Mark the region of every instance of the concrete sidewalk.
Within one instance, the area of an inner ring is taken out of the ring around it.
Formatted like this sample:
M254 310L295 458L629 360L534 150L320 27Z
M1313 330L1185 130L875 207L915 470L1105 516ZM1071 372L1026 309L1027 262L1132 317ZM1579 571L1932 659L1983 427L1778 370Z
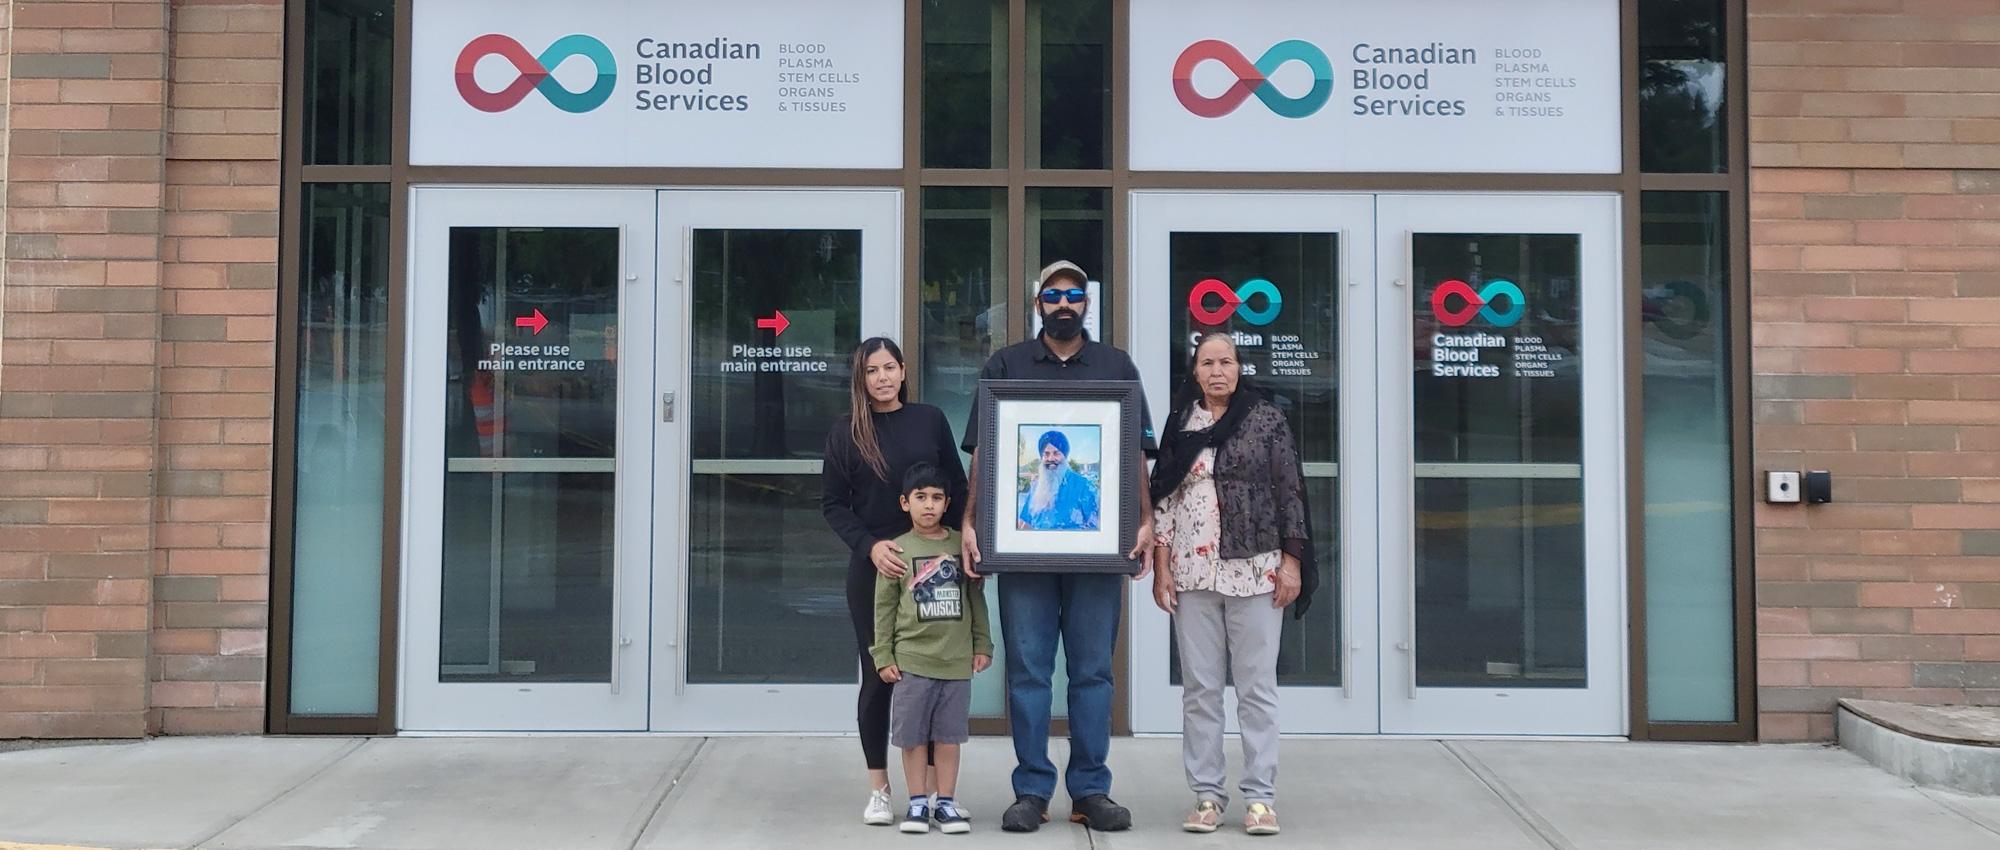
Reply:
M2000 848L2000 800L1920 790L1836 748L1793 746L1286 739L1280 788L1284 836L1257 840L1240 833L1238 805L1215 836L1184 835L1177 826L1187 804L1176 739L1118 739L1113 746L1117 799L1133 809L1138 826L1126 833L1094 834L1060 821L1027 836L1000 833L997 816L1007 803L1011 751L1004 739L974 739L959 795L975 813L971 836L909 836L860 824L859 753L851 738L183 739L0 752L0 848L41 845L125 848L362 848L369 850L898 847L1117 848L1281 846L1371 848L1799 848L1803 850ZM1068 811L1060 792L1051 810Z

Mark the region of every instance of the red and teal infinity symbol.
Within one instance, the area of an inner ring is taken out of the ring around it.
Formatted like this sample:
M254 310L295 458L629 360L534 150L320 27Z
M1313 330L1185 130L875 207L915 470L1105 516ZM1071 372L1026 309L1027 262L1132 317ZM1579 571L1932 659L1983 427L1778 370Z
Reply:
M474 39L463 50L456 61L455 74L458 91L468 104L482 112L497 113L510 109L522 102L530 91L538 91L555 107L569 113L583 113L596 109L609 99L617 83L616 62L610 50L600 41L587 35L573 34L558 39L538 56L531 55L513 38L499 34L487 34ZM474 72L477 62L489 55L498 55L510 62L521 74L516 80L498 92L486 92L476 81ZM552 75L552 70L574 55L591 60L598 73L591 88L581 93L567 90Z
M1433 312L1439 322L1449 327L1460 327L1466 325L1477 315L1494 327L1507 327L1516 324L1525 313L1525 297L1519 286L1508 280L1493 280L1477 291L1463 280L1451 279L1439 284L1433 291L1430 299ZM1503 312L1495 310L1493 302L1500 298L1506 298L1508 308ZM1456 310L1449 308L1449 300L1454 296L1460 299L1461 305Z
M1233 315L1240 315L1244 322L1256 326L1268 325L1277 319L1282 309L1282 299L1279 289L1270 281L1260 278L1250 280L1234 290L1221 280L1209 277L1197 283L1190 292L1188 302L1190 313L1196 321L1205 326L1220 326ZM1261 309L1251 307L1249 299L1261 295L1266 301ZM1206 305L1209 296L1214 296L1220 300L1220 307L1210 310Z
M1233 112L1253 95L1275 114L1288 118L1302 118L1316 113L1328 102L1333 90L1333 71L1329 59L1319 48L1303 40L1293 39L1276 43L1252 64L1232 45L1216 39L1206 39L1192 44L1180 54L1173 69L1173 89L1181 104L1192 113L1205 118L1218 118ZM1195 90L1192 80L1195 69L1205 61L1220 61L1238 79L1218 97L1205 97ZM1305 95L1295 98L1287 96L1269 81L1269 77L1288 62L1303 62L1312 72L1314 84Z

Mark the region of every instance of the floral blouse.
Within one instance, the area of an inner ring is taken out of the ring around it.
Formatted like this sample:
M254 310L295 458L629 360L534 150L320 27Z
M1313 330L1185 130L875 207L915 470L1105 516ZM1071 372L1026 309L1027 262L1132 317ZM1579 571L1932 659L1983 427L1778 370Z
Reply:
M1271 593L1275 591L1275 574L1281 563L1281 551L1276 549L1246 558L1222 558L1219 554L1221 516L1214 479L1215 449L1202 450L1179 487L1155 507L1155 531L1170 550L1173 577L1177 591L1213 591L1225 596L1245 597ZM1211 426L1215 417L1197 401L1186 421L1185 430L1200 430Z

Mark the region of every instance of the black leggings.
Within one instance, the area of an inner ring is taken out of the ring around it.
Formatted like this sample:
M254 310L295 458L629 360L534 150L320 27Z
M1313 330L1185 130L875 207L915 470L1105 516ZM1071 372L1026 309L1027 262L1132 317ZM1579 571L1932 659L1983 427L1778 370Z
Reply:
M894 684L881 680L869 650L874 638L875 619L874 598L877 574L869 560L863 556L851 560L846 585L847 599L856 637L861 681L857 703L857 725L867 770L886 770L889 739L890 710Z
M874 637L874 598L876 573L868 560L863 557L850 561L846 592L857 643L861 682L857 705L857 724L867 769L886 770L892 684L882 681L878 674L869 651Z

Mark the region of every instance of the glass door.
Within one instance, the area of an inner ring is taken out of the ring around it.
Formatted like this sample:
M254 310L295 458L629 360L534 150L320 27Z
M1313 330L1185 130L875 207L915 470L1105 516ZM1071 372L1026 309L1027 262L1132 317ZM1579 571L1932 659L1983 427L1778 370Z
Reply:
M1373 369L1375 273L1374 200L1367 195L1137 193L1133 200L1133 327L1168 331L1135 333L1131 352L1141 367L1152 408L1164 424L1174 392L1184 382L1195 339L1211 330L1233 334L1248 380L1256 382L1286 414L1301 451L1319 558L1319 589L1305 619L1285 618L1279 661L1279 682L1287 732L1376 732L1377 725L1376 614ZM1179 667L1170 618L1153 603L1149 582L1138 582L1132 590L1132 726L1136 732L1178 732L1181 724ZM1226 691L1225 718L1234 731L1234 690Z
M1618 201L1615 196L1441 195L1378 198L1380 465L1382 643L1383 733L1618 735L1625 734L1623 412Z
M648 391L652 385L654 192L641 190L417 188L413 193L408 347L404 623L400 728L412 730L641 730L646 726L648 628L647 597L652 468Z
M845 597L846 548L821 518L821 457L828 429L849 412L848 356L860 339L878 334L900 339L901 195L895 190L659 192L661 293L658 326L671 330L657 351L656 507L652 729L668 732L839 731L851 729L859 669Z

